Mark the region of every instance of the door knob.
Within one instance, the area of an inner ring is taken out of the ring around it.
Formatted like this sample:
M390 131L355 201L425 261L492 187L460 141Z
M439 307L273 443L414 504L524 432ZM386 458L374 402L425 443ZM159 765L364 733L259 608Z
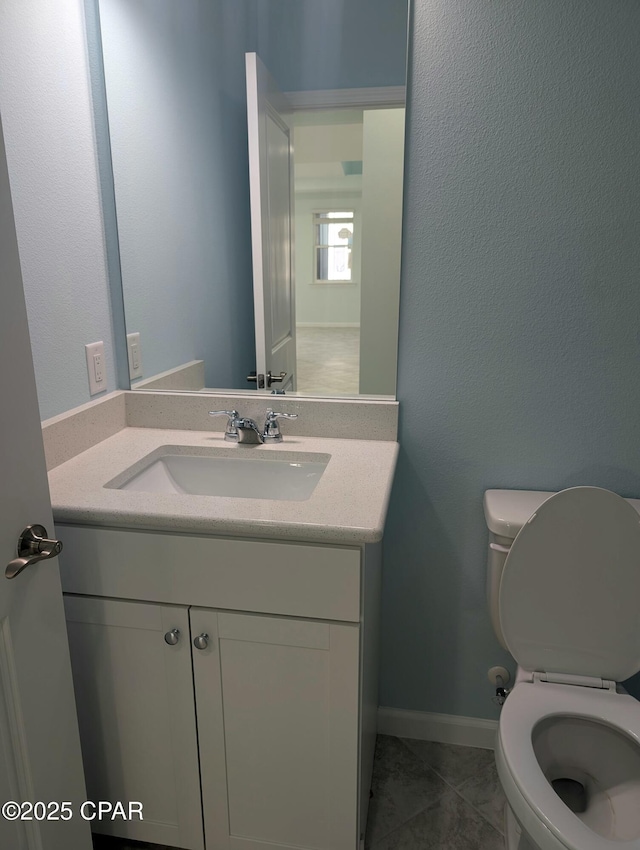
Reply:
M11 561L6 568L5 573L6 579L13 579L27 567L42 560L55 557L62 551L63 545L61 541L47 538L47 530L42 526L37 524L25 527L18 541L17 552L18 557Z
M273 375L270 370L267 374L267 386L271 387L272 383L279 383L283 382L287 375L287 372L281 371L279 375Z
M199 650L205 650L208 646L209 636L207 633L203 633L195 637L193 641L194 646Z

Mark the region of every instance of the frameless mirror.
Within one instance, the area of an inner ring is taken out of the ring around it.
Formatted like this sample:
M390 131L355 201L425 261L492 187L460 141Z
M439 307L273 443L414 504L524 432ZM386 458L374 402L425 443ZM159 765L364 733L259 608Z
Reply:
M117 230L119 269L111 275L122 288L132 389L283 391L305 395L395 395L400 259L408 0L97 0Z

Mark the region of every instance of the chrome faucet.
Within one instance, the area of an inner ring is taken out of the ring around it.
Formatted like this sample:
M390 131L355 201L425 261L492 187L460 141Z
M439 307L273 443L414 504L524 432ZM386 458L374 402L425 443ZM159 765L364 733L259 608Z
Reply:
M269 443L282 442L283 437L280 431L278 422L279 418L297 419L299 415L275 412L269 407L266 412L266 418L263 431L260 430L254 419L239 416L236 410L209 411L209 416L226 415L228 420L224 436L225 441L248 445L257 445L263 443Z

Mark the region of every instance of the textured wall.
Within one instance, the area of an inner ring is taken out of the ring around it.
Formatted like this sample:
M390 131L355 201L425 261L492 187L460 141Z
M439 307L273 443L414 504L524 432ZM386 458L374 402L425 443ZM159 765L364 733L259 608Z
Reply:
M404 708L493 717L486 668L505 659L491 632L484 596L486 537L481 494L489 487L556 489L579 484L603 485L626 495L640 495L638 366L639 362L640 268L640 113L638 109L640 5L634 0L415 0L410 85L398 390L401 454L386 540L382 704Z
M41 415L44 419L90 400L84 345L101 339L105 344L108 390L115 387L113 346L98 179L96 168L89 82L86 65L82 0L67 0L56 4L27 0L6 0L0 4L0 100L30 330Z

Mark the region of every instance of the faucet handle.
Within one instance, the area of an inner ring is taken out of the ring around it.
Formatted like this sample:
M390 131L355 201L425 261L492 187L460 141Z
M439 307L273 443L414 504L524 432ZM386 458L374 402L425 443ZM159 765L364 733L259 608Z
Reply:
M279 412L275 412L272 408L268 408L266 412L266 418L267 422L276 422L276 420L280 418L291 419L297 419L299 414L294 414Z
M282 418L287 419L297 419L299 414L293 414L277 412L270 408L268 408L266 412L266 418L264 432L264 442L281 442L283 438L279 428L278 419Z
M235 410L227 411L229 410L220 410L216 411L209 411L209 416L227 415L228 419L224 437L225 441L236 442L238 441L238 434L236 425L238 418L238 412Z

